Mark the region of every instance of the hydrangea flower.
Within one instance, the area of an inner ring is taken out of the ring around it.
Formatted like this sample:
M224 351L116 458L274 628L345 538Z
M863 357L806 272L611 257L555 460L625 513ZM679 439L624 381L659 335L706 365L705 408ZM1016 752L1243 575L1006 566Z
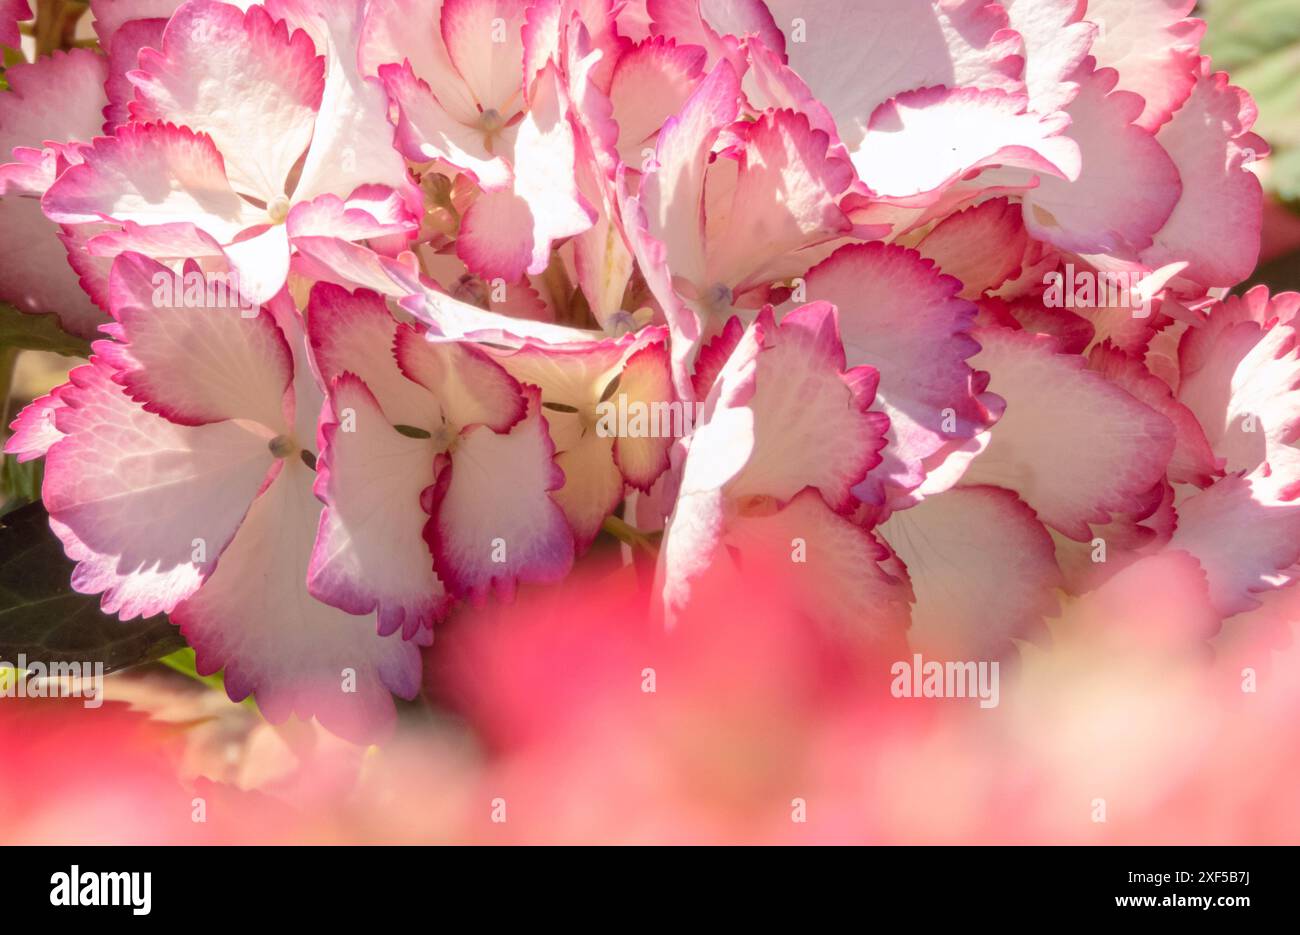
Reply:
M1300 479L1296 295L1228 294L1254 268L1262 219L1254 103L1203 55L1192 0L716 0L270 0L254 3L95 0L99 45L12 68L0 99L1 297L95 341L92 360L17 417L6 451L48 461L43 499L83 590L123 619L165 611L236 699L253 694L269 719L306 715L353 739L370 737L420 685L420 649L461 602L503 601L566 576L612 530L664 623L693 627L755 581L771 582L785 616L851 644L997 660L1045 630L1063 595L1088 593L1138 563L1204 575L1204 617L1222 625L1283 595L1300 573ZM190 301L186 282L234 276L236 302ZM605 418L608 408L677 418Z

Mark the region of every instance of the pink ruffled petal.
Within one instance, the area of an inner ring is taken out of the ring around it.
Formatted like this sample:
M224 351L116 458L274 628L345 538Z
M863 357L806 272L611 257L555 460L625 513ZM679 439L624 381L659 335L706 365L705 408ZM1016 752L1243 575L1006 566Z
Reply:
M1262 464L1278 447L1293 444L1300 436L1300 340L1294 317L1296 300L1287 294L1270 302L1266 287L1257 287L1245 297L1231 297L1213 307L1205 324L1188 329L1179 346L1180 380L1176 397L1195 415L1216 455L1224 459L1229 472L1250 471Z
M480 425L463 433L439 473L431 497L431 518L424 532L438 574L453 594L480 602L493 590L502 599L511 599L518 583L555 581L567 574L572 565L575 549L573 533L551 493L561 487L565 478L553 460L554 448L540 411L540 391L526 386L529 414L505 435Z
M762 314L752 329L753 344L742 341L736 353L738 362L753 357L753 393L744 404L753 414L753 448L743 470L729 483L728 492L732 497L765 496L787 501L806 486L816 487L834 509L847 510L853 503L851 491L881 459L888 419L883 413L868 411L874 396L876 374L870 367L859 367L848 374L834 307L819 301L791 312L774 328L770 311ZM725 393L730 362L723 373L721 393ZM865 393L855 382L868 383Z
M1225 616L1259 607L1259 601L1252 595L1275 588L1291 580L1282 574L1300 559L1300 461L1290 449L1288 455L1277 460L1275 465L1264 464L1248 474L1232 474L1177 504L1178 526L1167 548L1189 552L1200 562L1209 580L1211 598L1216 610Z
M110 134L130 120L130 107L135 98L135 85L128 75L139 67L139 52L145 48L160 48L168 21L165 17L126 20L113 30L111 43L101 35L101 44L108 52L109 75L104 87L109 101L103 110L103 133ZM101 26L97 19L95 27Z
M527 405L519 383L484 351L468 343L431 340L423 331L409 325L400 325L397 330L394 349L397 364L405 376L427 390L436 400L442 420L453 433L481 424L496 432L505 432L525 417Z
M1078 85L1070 80L1087 57L1097 32L1096 25L1083 21L1085 5L1077 0L1000 0L1008 16L1010 27L1020 34L1025 46L1025 66L1024 79L1032 110L1043 113L1059 110L1068 105L1078 91Z
M294 195L295 200L311 200L327 193L344 199L364 184L384 185L399 190L412 188L404 161L394 148L394 128L388 117L389 103L381 81L360 73L359 52L366 9L370 4L364 0L268 0L267 6L271 13L308 32L325 58L325 79L307 154Z
M620 158L628 165L640 170L645 161L644 150L649 149L652 154L658 134L667 119L678 113L703 76L705 50L695 45L680 45L670 37L658 36L638 44L619 58L613 70L609 96L618 130L618 150Z
M1262 221L1262 193L1259 179L1247 168L1256 158L1268 153L1267 143L1249 131L1258 112L1246 92L1229 84L1226 73L1211 74L1208 57L1202 64L1201 75L1187 102L1156 136L1176 164L1182 183L1182 194L1167 223L1156 233L1153 245L1141 253L1141 260L1153 268L1183 261L1191 263L1183 276L1204 287L1233 285L1248 276L1257 262Z
M935 262L941 272L962 281L962 298L973 299L992 291L1020 272L1029 244L1020 208L1006 198L994 198L948 216L920 241L916 248L921 255Z
M44 396L37 398L25 407L9 426L12 434L5 442L3 449L5 453L15 455L20 464L45 456L51 446L64 437L55 424L55 412L64 405L61 398L71 385L64 384Z
M267 310L242 306L237 285L222 274L205 274L192 262L179 274L139 254L124 254L115 261L110 282L111 310L116 323L106 329L121 343L100 342L95 349L117 371L113 379L147 410L184 426L239 419L255 421L274 433L287 431L284 397L293 377L293 358L284 336Z
M98 138L85 152L86 163L70 167L47 192L42 203L47 216L60 223L77 224L105 220L152 225L171 223L189 223L226 244L240 232L265 220L258 211L237 195L227 179L223 159L210 138L170 124L125 125L111 138Z
M1150 246L1154 235L1169 219L1182 190L1177 168L1153 135L1133 122L1141 112L1142 99L1129 92L1113 90L1118 76L1113 70L1102 69L1080 78L1080 91L1065 111L1071 119L1068 135L1081 147L1082 167L1078 177L1070 180L1044 175L1036 188L1024 194L1025 220L1032 235L1059 248L1079 253L1137 251Z
M379 739L391 728L396 713L390 692L411 700L418 693L421 679L420 648L413 642L377 635L374 623L318 602L307 592L306 579L322 507L312 494L312 472L295 459L289 459L267 490L256 499L214 574L195 595L177 607L171 616L196 653L196 669L204 676L222 670L227 694L235 701L254 695L262 714L274 724L293 716L316 718L326 729L360 744Z
M1021 95L995 90L938 87L906 92L880 106L872 115L861 146L852 157L862 182L879 194L903 199L923 195L933 198L971 171L996 165L1069 180L1078 177L1081 163L1077 144L1063 134L1069 119L1061 113L1045 116L1026 111L1027 100Z
M844 247L805 275L807 298L837 305L848 364L871 366L879 372L878 405L890 419L884 462L872 476L904 489L915 487L925 478L920 463L949 442L969 439L993 423L1001 401L974 384L975 375L967 362L980 347L969 335L975 307L956 296L961 283L940 274L929 261L902 247L877 243Z
M470 123L463 122L447 110L422 80L418 78L408 63L383 65L379 71L389 96L398 109L399 117L396 129L396 142L402 153L413 160L422 161L441 159L456 167L472 174L484 189L492 190L507 186L511 178L510 167L501 154L491 150L482 130Z
M140 53L140 70L129 75L137 88L137 101L131 105L132 118L142 122L159 121L179 124L209 135L224 158L231 185L240 192L268 203L285 194L290 170L308 148L324 85L323 64L306 32L289 33L286 23L272 19L262 6L251 7L246 14L232 5L204 0L190 0L173 15L165 31L161 51L147 48Z
M1011 491L989 486L965 486L929 497L913 508L893 513L878 529L904 563L916 598L908 639L913 649L936 658L981 659L1002 657L1012 649L1012 640L1046 633L1043 618L1055 615L1059 605L1054 591L1064 583L1057 566L1052 539L1032 510Z
M411 23L432 21L435 25L441 22L445 0L387 0L387 2L368 4L362 32L359 55L363 75L378 76L385 65L399 66L409 61L416 76L431 88L436 99L454 119L467 125L477 120L479 110L464 80L453 66L439 28L411 29Z
M308 571L308 590L320 600L353 614L378 613L379 632L384 635L400 630L408 640L446 615L451 602L435 573L422 531L429 517L420 506L422 494L434 481L434 450L429 441L407 437L395 430L373 395L359 378L346 372L331 382L330 410L321 426L322 443L315 492L326 504Z
M1112 513L1136 511L1142 498L1164 475L1175 445L1174 430L1168 419L1096 373L1084 369L1083 358L1059 353L1053 339L995 327L978 329L973 335L983 348L971 363L990 372L990 388L1006 400L1006 412L992 429L990 446L969 466L962 483L1002 486L1015 492L1049 525L1079 542L1090 538L1089 523L1105 523Z
M709 174L707 214L707 275L695 285L723 284L735 292L800 273L809 265L797 252L848 233L852 224L837 203L854 179L850 162L830 152L828 135L811 127L806 117L786 110L762 116L745 130L745 144L737 159L735 186L721 204L712 188L721 180L713 173Z
M900 648L907 623L910 594L907 586L880 567L889 553L869 531L836 514L814 490L804 490L782 508L724 517L714 498L704 495L680 499L664 540L657 583L670 625L694 605L722 606L737 593L751 593L755 582L764 582L764 600L778 604L786 613L799 614L836 634Z
M482 111L493 110L506 116L519 110L524 81L522 31L529 4L526 0L443 0L439 21L442 39L451 62L464 80L475 102Z
M58 51L33 63L20 63L6 69L5 76L9 84L9 92L0 96L0 163L10 162L12 150L18 146L41 148L48 141L61 151L67 151L65 144L88 143L100 133L102 109L107 102L103 86L108 74L107 59L88 49L75 49L66 52Z
M1223 468L1223 462L1213 451L1197 414L1180 400L1176 400L1168 385L1152 374L1139 358L1126 354L1106 341L1092 348L1089 357L1089 367L1169 419L1175 430L1175 447L1167 470L1171 482L1208 486Z
M1120 88L1140 94L1146 104L1136 124L1151 131L1161 126L1189 97L1198 78L1200 41L1205 29L1205 22L1188 17L1197 4L1193 0L1087 0L1086 18L1099 26L1091 52L1100 65L1116 68L1121 75Z
M96 337L99 326L110 319L88 296L58 226L45 218L38 198L8 195L0 199L0 299L29 314L55 314L64 330L84 338ZM91 266L90 258L77 260Z
M84 593L103 593L102 609L126 619L170 611L208 578L276 461L268 448L269 434L229 422L193 427L178 425L148 412L128 398L101 361L72 371L70 388L59 393L63 405L55 409L55 426L65 437L52 446L47 456L43 496L53 527L69 557L79 564L73 575L73 588Z
M587 205L578 190L574 169L575 151L574 131L566 116L567 104L556 69L549 67L540 76L532 92L531 105L519 127L515 150L513 188L485 193L471 207L463 220L457 252L471 270L487 278L501 277L508 282L518 281L526 273L541 274L547 267L553 242L586 231L596 219L596 213Z
M870 119L879 105L908 90L933 86L995 88L1010 92L1021 90L1020 75L1024 65L1020 37L1009 29L1006 13L998 5L975 0L918 0L902 4L889 0L824 0L814 6L798 0L768 0L776 22L791 32L799 22L804 27L803 41L787 41L789 63L834 115L845 143L853 153L860 149Z
M141 20L169 18L185 0L90 0L90 5L94 20L93 27L102 47L110 50L116 41L119 32L128 22Z
M398 325L381 296L364 290L354 293L333 284L317 283L312 290L308 307L308 333L314 361L324 383L328 385L345 372L353 374L366 384L368 392L375 397L390 422L396 425L407 425L429 431L437 427L438 403L428 390L404 376L398 367L394 352Z

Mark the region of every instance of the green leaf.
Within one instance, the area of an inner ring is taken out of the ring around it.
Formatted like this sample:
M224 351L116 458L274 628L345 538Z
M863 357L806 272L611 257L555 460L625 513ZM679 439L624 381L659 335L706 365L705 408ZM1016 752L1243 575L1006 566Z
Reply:
M0 497L3 497L3 505L0 505L0 516L8 513L39 498L43 475L43 460L37 459L21 464L13 454L5 454L0 465Z
M0 303L0 347L54 352L66 356L88 357L90 353L89 341L69 334L60 327L57 317L52 314L26 314L6 303Z
M46 662L103 662L106 673L159 659L187 645L176 628L163 616L124 622L99 611L99 598L74 592L69 585L71 567L58 540L49 529L48 517L41 503L32 503L0 518L0 659L13 664L21 653L30 660Z
M1300 144L1300 0L1216 0L1204 15L1208 25L1202 51L1211 54L1215 70L1229 72L1232 83L1248 90L1259 105L1259 117L1254 130L1265 138L1273 148L1269 184L1285 201L1300 202L1300 157L1295 156Z

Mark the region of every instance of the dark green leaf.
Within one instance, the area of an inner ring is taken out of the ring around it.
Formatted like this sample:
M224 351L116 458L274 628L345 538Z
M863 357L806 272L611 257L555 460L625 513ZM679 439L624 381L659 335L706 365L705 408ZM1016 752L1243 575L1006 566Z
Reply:
M71 567L57 538L51 533L43 504L32 503L0 518L0 659L13 664L21 653L33 662L102 662L108 672L155 660L187 645L176 628L163 616L124 622L100 612L98 597L79 594L70 589Z
M1251 278L1234 288L1233 292L1240 294L1252 287L1261 284L1267 285L1273 294L1288 291L1300 291L1300 251L1271 259L1257 268Z
M36 315L24 313L6 303L0 303L0 348L17 348L29 350L48 351L67 356L87 357L90 353L89 342L64 332L53 314Z

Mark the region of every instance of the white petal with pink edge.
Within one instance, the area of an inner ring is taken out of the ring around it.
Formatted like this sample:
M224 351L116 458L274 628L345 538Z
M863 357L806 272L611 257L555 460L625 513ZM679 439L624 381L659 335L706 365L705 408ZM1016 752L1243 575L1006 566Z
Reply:
M434 483L434 450L429 441L407 437L396 431L363 381L346 372L331 382L330 414L320 427L323 443L317 466L316 494L326 503L308 571L308 590L319 599L355 615L378 612L379 632L384 635L400 630L408 640L443 617L451 603L433 570L432 558L422 536L428 516L420 505L423 492Z
M861 180L880 195L902 198L924 195L937 198L944 189L973 170L996 165L1022 171L1027 187L1035 176L1049 175L1065 179L1077 178L1082 165L1077 144L1063 134L1069 119L1059 113L1047 117L1027 111L1025 96L997 90L935 88L906 92L880 106L872 116L861 146L852 156Z
M432 515L425 532L438 573L452 593L479 602L493 592L504 599L511 598L519 582L547 582L561 579L571 568L575 550L574 537L562 510L550 494L564 484L563 472L553 462L554 449L539 409L539 394L535 388L525 388L530 399L529 414L506 434L499 434L482 425L464 432L438 476L432 496Z
M1154 234L1168 221L1183 189L1175 165L1151 133L1132 123L1141 112L1142 100L1130 92L1113 90L1118 76L1113 70L1102 69L1080 77L1079 93L1064 111L1070 115L1069 137L1078 144L1083 158L1079 176L1071 181L1047 174L1041 177L1038 186L1024 194L1026 224L1034 238L1050 242L1059 249L1078 253L1139 251L1151 245Z
M753 447L742 471L728 485L729 496L741 498L751 496L791 499L806 486L816 487L832 507L847 511L853 503L852 490L879 461L889 420L883 413L868 411L874 396L875 373L868 368L847 375L834 307L821 301L792 311L775 327L770 311L762 314L751 329L756 339L752 344L743 340L736 354L754 347L753 395L744 403L753 414ZM859 375L868 379L870 392L858 393L849 382ZM726 394L730 364L723 372L719 394Z
M69 168L47 192L42 203L47 216L58 222L72 224L106 220L153 225L182 222L191 224L226 244L243 230L266 220L259 211L237 195L227 179L222 157L209 137L173 125L125 125L111 138L99 138L84 152L86 163Z
M235 701L253 694L263 715L274 724L293 716L316 718L324 727L345 738L361 744L381 737L391 728L396 713L390 692L411 700L418 693L421 675L419 646L395 636L379 637L372 619L351 615L315 600L306 589L306 576L322 507L312 494L312 473L291 458L268 489L256 499L216 572L196 594L175 609L172 618L196 652L196 668L204 676L222 670L227 694Z
M1049 525L1080 542L1091 537L1088 524L1106 522L1112 513L1136 511L1142 496L1163 477L1174 448L1174 430L1168 419L1099 375L1085 369L1083 357L1058 353L1054 339L997 327L978 329L973 335L983 348L971 363L990 372L990 389L1006 400L1006 412L992 429L990 445L969 466L962 483L1000 486L1014 491Z
M909 89L942 85L1019 90L1022 66L1020 37L1009 30L1005 12L994 4L967 1L921 0L901 4L891 0L825 0L813 6L797 0L768 0L777 23L793 31L796 22L804 26L802 41L786 43L790 64L834 115L842 138L851 151L859 149L869 119L879 105Z
M180 424L194 425L236 419L257 421L273 433L286 432L285 395L293 376L293 357L282 333L266 310L240 307L237 287L219 273L205 274L191 261L180 274L138 254L124 254L115 261L110 281L111 308L116 324L106 327L119 343L99 342L95 348L117 371L113 379L148 410Z
M55 426L66 436L48 451L42 496L68 556L79 563L72 580L74 588L84 593L103 593L101 607L126 619L168 611L196 590L210 574L274 464L266 435L230 422L189 428L171 423L128 399L103 363L93 363L71 373L72 388L60 393L64 405L55 411Z
M1246 475L1232 474L1177 504L1178 525L1167 548L1187 551L1199 560L1209 580L1211 597L1216 609L1225 616L1260 606L1254 594L1275 588L1289 580L1282 574L1300 559L1300 457L1293 449L1283 449L1271 464L1267 462Z
M1187 260L1191 264L1183 276L1203 286L1232 286L1249 275L1257 262L1262 221L1262 198L1260 181L1247 167L1269 151L1266 142L1249 131L1258 111L1246 92L1228 84L1227 74L1210 74L1209 58L1203 61L1201 75L1186 103L1156 136L1178 167L1183 192L1167 223L1156 233L1153 245L1140 256L1150 268Z
M1012 640L1044 633L1043 618L1057 612L1056 589L1062 586L1051 537L1031 509L1009 490L987 486L958 487L927 498L914 507L893 513L878 530L905 564L915 597L909 641L914 649L939 658L968 659L998 658L1012 649Z
M974 373L966 361L980 349L970 334L975 307L956 296L961 283L943 275L914 251L898 246L876 243L843 247L804 276L809 301L828 301L839 308L839 325L849 366L873 366L879 373L878 406L890 419L883 464L874 473L897 487L916 487L924 478L920 463L950 441L971 438L991 424L1001 401L973 386Z
M264 8L255 5L245 13L232 5L204 0L190 0L173 15L165 31L161 51L147 48L140 53L140 69L128 75L137 87L137 98L130 111L136 121L175 123L209 135L224 158L230 183L237 191L267 203L285 195L290 170L309 147L323 86L323 64L306 32L290 32L285 22L273 20Z
M1121 76L1121 88L1140 94L1146 103L1137 124L1149 130L1157 129L1187 100L1197 80L1200 42L1206 23L1189 17L1196 5L1195 0L1087 0L1086 17L1099 27L1090 52L1099 64L1117 69Z

